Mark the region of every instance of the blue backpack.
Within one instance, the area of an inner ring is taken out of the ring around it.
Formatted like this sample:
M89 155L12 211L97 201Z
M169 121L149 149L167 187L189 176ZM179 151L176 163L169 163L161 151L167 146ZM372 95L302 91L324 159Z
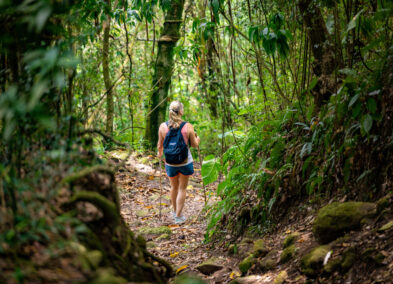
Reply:
M187 159L188 155L188 147L185 141L181 132L182 128L188 122L182 122L179 127L180 128L174 129L170 128L168 132L165 137L163 145L164 147L164 153L167 164L182 164ZM168 122L165 123L168 125Z

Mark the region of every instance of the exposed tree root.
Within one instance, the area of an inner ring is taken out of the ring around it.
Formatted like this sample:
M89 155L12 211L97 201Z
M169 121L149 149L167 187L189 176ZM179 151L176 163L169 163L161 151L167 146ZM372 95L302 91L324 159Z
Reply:
M100 217L89 221L82 221L91 229L83 240L88 247L95 250L100 250L107 265L114 267L118 274L127 279L134 282L142 282L165 283L169 277L173 274L173 270L170 264L148 252L146 248L145 241L142 237L135 238L134 234L130 231L120 215L120 208L118 195L115 183L114 173L110 168L103 166L96 166L88 168L64 178L61 182L62 185L71 184L73 194L69 202L66 203L64 207L66 211L74 209L81 213L88 208L82 206L77 206L78 203L85 202L90 203L103 213Z

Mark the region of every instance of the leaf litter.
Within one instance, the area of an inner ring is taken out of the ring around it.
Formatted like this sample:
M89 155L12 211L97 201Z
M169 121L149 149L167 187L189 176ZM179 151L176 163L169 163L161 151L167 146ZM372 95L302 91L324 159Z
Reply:
M185 272L191 272L197 274L206 281L212 283L216 282L208 278L195 269L196 266L212 256L222 255L225 252L211 249L208 245L203 243L207 220L205 219L206 213L200 214L204 207L204 198L201 177L201 172L196 164L195 174L190 178L187 190L187 197L183 211L183 215L187 217L186 223L181 225L174 224L170 199L170 185L164 170L160 173L158 163L153 157L143 157L148 160L148 165L139 163L137 155L132 155L126 163L127 172L117 172L116 179L119 189L121 208L121 213L124 219L132 231L137 233L141 227L146 227L157 228L165 226L171 230L172 234L167 238L158 238L161 236L148 234L144 236L148 243L155 243L148 249L154 254L166 260L172 264L177 274L181 274ZM162 195L160 199L160 174L162 177ZM147 215L143 216L137 216L137 212L146 211ZM209 205L216 201L216 197L213 193ZM161 221L159 216L160 202L161 204ZM229 270L227 277L229 282L231 279ZM235 271L231 276L238 275ZM212 184L210 189L215 188ZM155 168L150 167L154 164Z

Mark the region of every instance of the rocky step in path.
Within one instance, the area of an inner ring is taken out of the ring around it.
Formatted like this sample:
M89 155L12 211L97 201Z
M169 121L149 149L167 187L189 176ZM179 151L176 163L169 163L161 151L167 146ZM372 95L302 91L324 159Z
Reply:
M319 283L393 283L393 214L392 209L393 197L389 195L375 203L349 202L332 202L315 213L312 208L298 209L289 214L279 225L276 231L262 237L254 235L232 243L227 239L227 243L214 247L203 243L207 220L204 210L204 200L199 169L196 169L196 174L191 178L184 213L189 218L184 225L174 225L170 212L169 183L164 173L162 177L163 185L163 196L160 201L159 171L154 168L154 158L133 156L126 162L126 170L117 173L117 181L121 188L121 212L132 231L145 237L150 251L166 260L173 265L178 275L195 275L209 283L304 283L308 281ZM159 219L159 206L161 202L163 216ZM213 194L208 204L212 204L217 200ZM177 277L175 283L182 283L181 278ZM214 186L208 189L214 193ZM111 154L120 159L119 154Z

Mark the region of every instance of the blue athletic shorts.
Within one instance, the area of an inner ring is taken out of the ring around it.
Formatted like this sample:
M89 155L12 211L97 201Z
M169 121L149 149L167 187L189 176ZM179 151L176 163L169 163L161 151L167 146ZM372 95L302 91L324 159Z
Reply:
M178 167L171 166L166 164L165 167L167 175L171 178L176 177L179 173L186 176L192 175L194 172L194 170L193 163L191 163L186 165Z

